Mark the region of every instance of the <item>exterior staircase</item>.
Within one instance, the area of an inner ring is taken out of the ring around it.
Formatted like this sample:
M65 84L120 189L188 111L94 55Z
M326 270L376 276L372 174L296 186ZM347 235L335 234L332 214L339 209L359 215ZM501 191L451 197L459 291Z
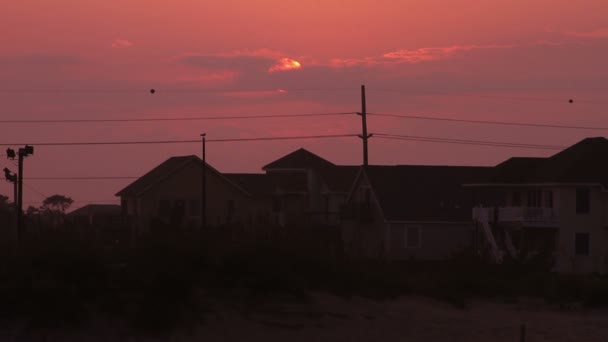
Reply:
M492 230L490 223L490 217L492 217L493 211L494 209L490 208L476 207L473 210L473 218L475 222L479 224L482 228L483 234L490 249L491 254L493 258L496 263L501 263L504 258L504 252L499 248ZM510 237L507 232L508 239L510 242ZM512 242L511 245L512 248Z

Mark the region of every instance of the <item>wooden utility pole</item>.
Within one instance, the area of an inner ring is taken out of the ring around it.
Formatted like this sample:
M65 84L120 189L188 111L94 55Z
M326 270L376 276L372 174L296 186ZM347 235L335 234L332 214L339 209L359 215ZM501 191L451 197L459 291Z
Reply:
M367 133L367 127L366 114L367 116L366 108L366 104L365 85L361 85L361 97L362 111L356 114L361 115L362 121L362 135L358 135L363 141L363 165L366 166L368 165L368 138L373 135Z
M23 210L22 206L23 202L22 200L23 196L23 162L25 153L24 149L19 148L18 153L18 173L17 180L18 184L17 189L18 194L17 197L17 241L20 241L23 228Z
M201 134L202 140L202 160L201 183L201 231L205 231L207 227L206 222L207 224L206 213L206 155L206 133Z

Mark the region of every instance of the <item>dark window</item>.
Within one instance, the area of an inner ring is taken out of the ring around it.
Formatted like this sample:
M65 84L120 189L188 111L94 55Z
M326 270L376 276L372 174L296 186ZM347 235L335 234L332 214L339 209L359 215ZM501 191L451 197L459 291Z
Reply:
M171 202L168 200L160 200L159 203L158 214L161 216L166 216L170 215L171 209Z
M590 193L589 189L577 189L576 192L576 213L589 213L590 211Z
M539 190L529 190L527 193L527 207L529 207L536 208L541 207L541 191Z
M416 248L420 247L420 228L418 227L407 227L406 230L406 247L411 248Z
M184 216L186 212L185 201L183 200L176 200L174 204L173 213L176 217L182 217Z
M576 233L575 238L575 254L577 255L581 255L588 256L589 254L590 234L588 233Z
M517 207L521 206L521 192L517 191L516 191L512 193L512 205L513 207Z
M553 192L550 190L544 192L544 206L547 208L553 208Z
M188 215L193 217L197 217L200 216L201 210L201 204L199 200L191 200L189 201L188 210Z

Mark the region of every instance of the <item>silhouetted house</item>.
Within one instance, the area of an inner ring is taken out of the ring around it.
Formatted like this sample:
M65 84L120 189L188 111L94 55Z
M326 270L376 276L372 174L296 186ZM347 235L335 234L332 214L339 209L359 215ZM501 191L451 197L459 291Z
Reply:
M66 215L68 222L76 226L83 227L108 226L115 222L121 215L121 205L105 204L89 204L70 212Z
M302 199L306 199L307 189L307 179L305 174L297 173L293 174L289 173L247 174L228 173L224 175L246 190L261 204L265 211L259 215L256 223L274 226L283 226L290 222L304 222L306 219L306 212L304 211L307 206L307 202Z
M358 258L376 258L393 260L406 259L433 260L448 258L451 254L472 247L474 226L470 214L474 203L472 193L461 185L486 176L490 169L485 167L439 166L397 165L399 166L373 166L361 167L345 206L342 233L343 244L347 255Z
M336 165L305 149L301 148L264 166L263 170L271 177L282 177L286 179L293 179L298 185L297 191L285 192L275 197L273 208L279 215L280 221L283 225L306 224L313 224L336 225L340 223L340 208L344 203L357 173L358 166L350 166Z
M553 259L555 271L583 273L592 272L608 273L608 141L604 138L588 138L548 158L512 158L496 166L490 176L483 181L469 184L479 194L491 192L500 195L501 199L498 203L479 202L482 207L474 209L474 219L479 222L483 240L499 262L504 256L543 255Z
M121 197L121 201L124 214L133 219L138 233L144 232L151 227L168 227L172 229L190 228L195 229L200 226L201 218L201 188L202 160L196 156L186 156L172 157L150 171L120 191L116 195ZM269 204L263 201L258 201L254 194L257 189L247 190L232 179L207 164L206 169L207 205L206 210L207 224L211 226L236 225L250 227L260 216L264 217L268 211Z
M89 237L93 237L106 245L115 246L121 244L128 245L131 237L130 226L128 221L122 214L121 206L110 204L89 204L69 212L66 216L66 223L77 232Z

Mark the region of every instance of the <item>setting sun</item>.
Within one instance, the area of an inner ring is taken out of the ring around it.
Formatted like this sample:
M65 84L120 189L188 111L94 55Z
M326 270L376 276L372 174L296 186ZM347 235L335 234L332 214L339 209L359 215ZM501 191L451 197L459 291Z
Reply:
M302 68L301 63L296 60L289 58L282 58L282 59L278 61L278 63L273 66L269 69L269 72L281 71L285 71L301 69Z

